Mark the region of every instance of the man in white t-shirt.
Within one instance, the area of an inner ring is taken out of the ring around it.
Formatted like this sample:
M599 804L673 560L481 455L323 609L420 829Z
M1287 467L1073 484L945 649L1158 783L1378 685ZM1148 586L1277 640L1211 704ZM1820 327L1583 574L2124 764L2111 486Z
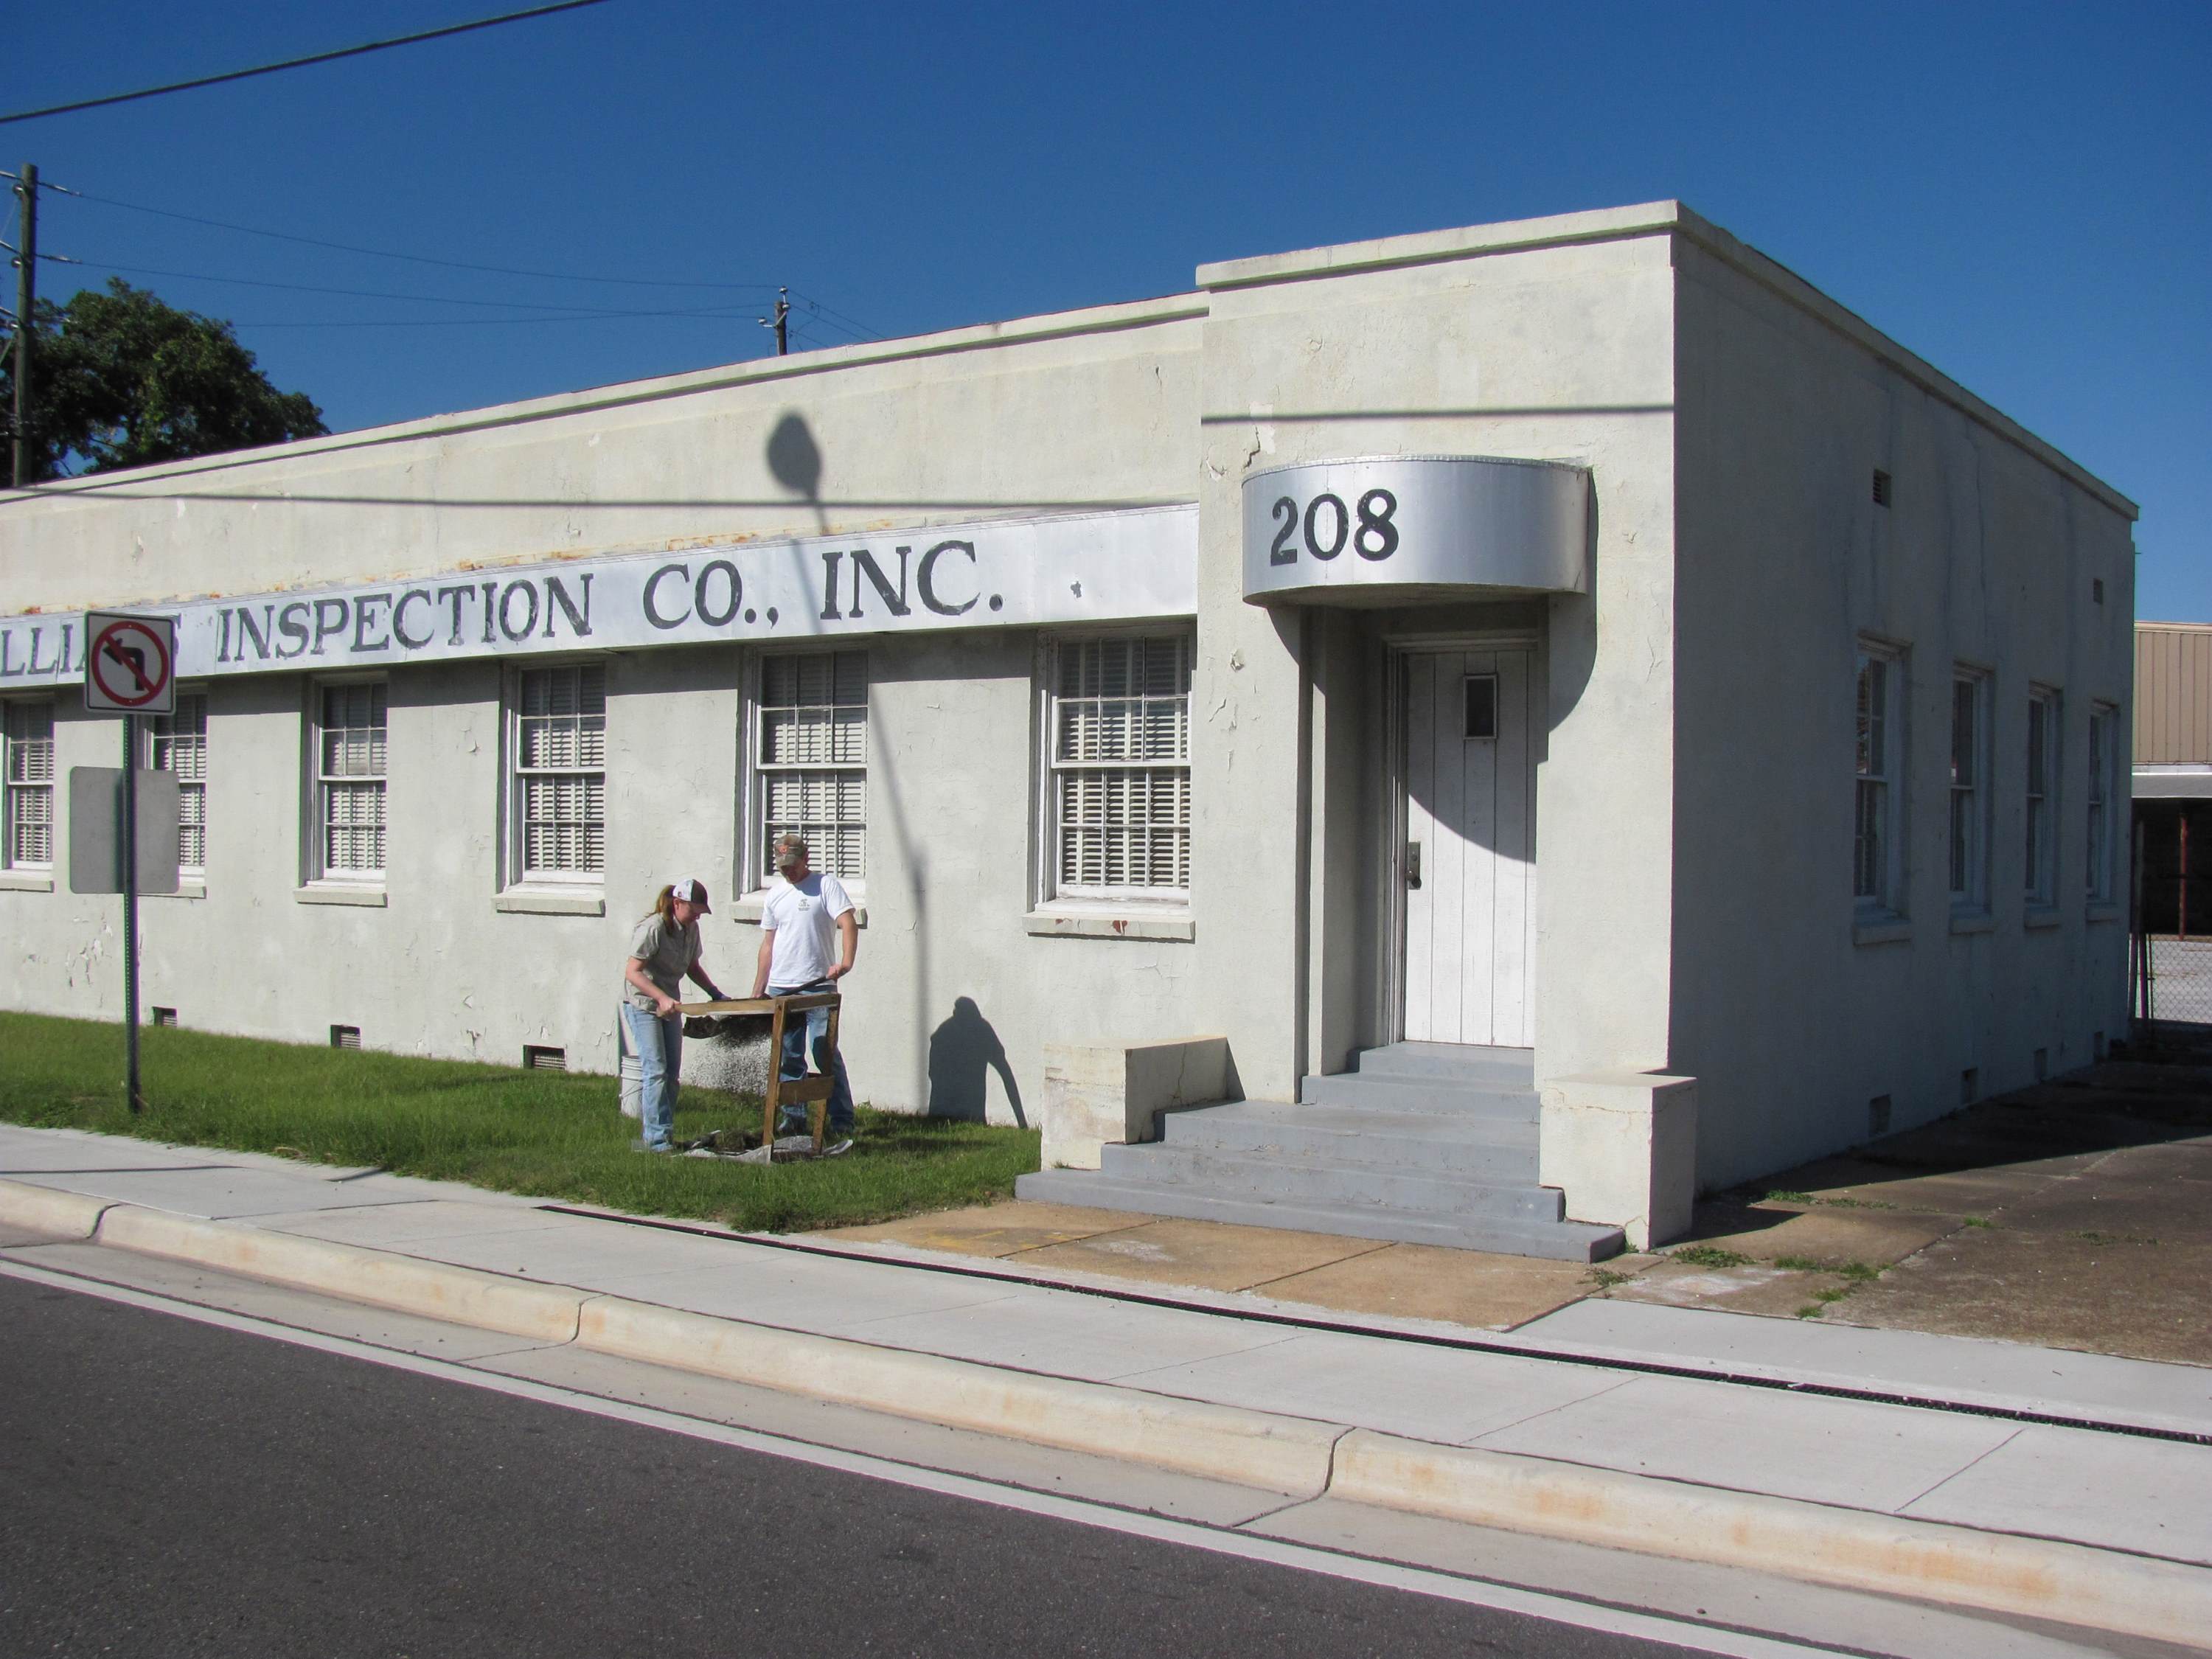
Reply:
M753 995L757 997L822 992L835 988L853 969L857 950L857 919L852 900L836 877L811 872L806 841L794 832L779 836L775 845L775 863L784 883L769 892L759 923L763 933ZM828 1028L829 1009L806 1010L802 1022L787 1024L779 1075L787 1081L805 1076L809 1048L821 1066ZM841 1053L827 1066L834 1079L826 1115L832 1156L848 1151L856 1121L853 1097ZM804 1133L808 1127L803 1103L785 1107L778 1133Z

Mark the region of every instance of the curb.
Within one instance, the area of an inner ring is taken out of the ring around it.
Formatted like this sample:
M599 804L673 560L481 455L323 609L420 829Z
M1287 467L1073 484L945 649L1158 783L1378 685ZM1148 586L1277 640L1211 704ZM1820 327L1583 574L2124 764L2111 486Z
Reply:
M1653 1477L1351 1430L1339 1443L1328 1496L1443 1518L1645 1553L1771 1572L1782 1577L2143 1637L2195 1649L2212 1629L2212 1574L2182 1564L2084 1546L1978 1530L1792 1499L1699 1487Z
M586 1303L577 1337L578 1346L828 1401L1309 1498L1320 1496L1328 1487L1333 1449L1345 1431L1339 1425L874 1346L844 1339L785 1331L610 1297Z
M103 1212L112 1206L110 1200L9 1180L0 1180L0 1223L64 1238L82 1240L93 1237Z
M1370 1431L761 1326L234 1224L204 1220L0 1179L0 1224L204 1266L389 1309L687 1370L816 1400L1308 1498L1323 1496L1488 1527L2122 1633L2195 1647L2212 1626L2212 1572L2163 1559L1508 1454L1421 1442Z

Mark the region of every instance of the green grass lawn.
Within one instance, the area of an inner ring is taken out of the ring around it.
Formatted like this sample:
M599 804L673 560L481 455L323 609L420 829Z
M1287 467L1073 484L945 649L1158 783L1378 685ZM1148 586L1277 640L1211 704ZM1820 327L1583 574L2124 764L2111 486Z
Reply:
M838 1159L760 1167L632 1152L635 1125L618 1113L615 1079L283 1044L169 1028L143 1031L142 1075L149 1109L134 1118L123 1102L124 1036L118 1025L0 1012L0 1120L40 1127L65 1127L195 1146L276 1153L313 1163L368 1167L658 1216L708 1218L744 1230L793 1230L855 1224L1009 1196L1017 1175L1039 1167L1036 1131L860 1109L860 1132L854 1152ZM685 1086L676 1126L679 1139L730 1127L759 1127L759 1098Z

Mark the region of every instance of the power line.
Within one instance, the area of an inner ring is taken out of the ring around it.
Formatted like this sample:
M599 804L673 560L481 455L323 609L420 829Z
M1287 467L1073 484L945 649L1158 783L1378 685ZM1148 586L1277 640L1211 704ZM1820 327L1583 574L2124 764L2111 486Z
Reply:
M302 284L153 268L124 266L93 260L45 256L50 261L117 273L343 296L471 307L612 315L639 314L605 308L580 306L573 302L541 302L474 299Z
M777 285L770 283L731 283L589 276L483 264L350 245L189 215L71 190L59 190L61 193L86 201L213 228L355 254L485 273L599 284L709 289L725 291L773 291Z
M428 41L603 3L605 0L558 0L557 3L327 52L268 64L125 93L0 116L0 125L76 112L254 77L294 68L335 61L393 47Z

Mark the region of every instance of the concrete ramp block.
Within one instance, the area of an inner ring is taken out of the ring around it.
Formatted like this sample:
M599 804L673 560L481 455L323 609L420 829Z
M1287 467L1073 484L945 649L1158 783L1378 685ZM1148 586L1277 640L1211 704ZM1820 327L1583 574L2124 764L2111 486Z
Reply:
M1228 1042L1224 1036L1200 1036L1159 1042L1106 1045L1048 1044L1044 1047L1045 1083L1041 1115L1042 1168L1099 1169L1104 1145L1144 1142L1156 1139L1158 1114L1164 1109L1212 1103L1225 1098L1232 1086Z
M1644 1250L1689 1231L1696 1187L1697 1093L1694 1078L1622 1069L1552 1078L1540 1085L1540 1181L1563 1192L1569 1218L1620 1227L1631 1249Z

